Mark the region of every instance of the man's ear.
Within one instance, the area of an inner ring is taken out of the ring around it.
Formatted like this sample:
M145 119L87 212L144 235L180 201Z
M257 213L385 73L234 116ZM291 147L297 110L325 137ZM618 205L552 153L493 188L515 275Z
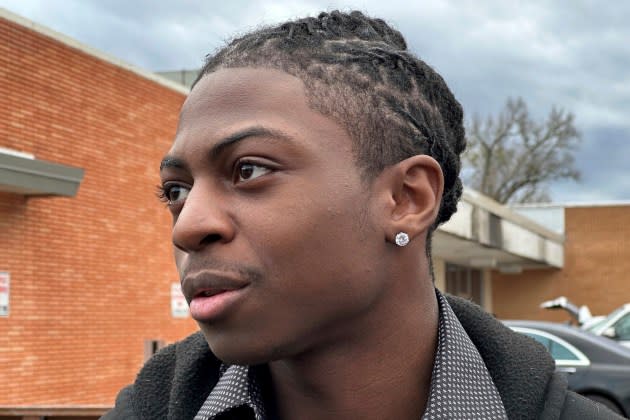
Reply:
M393 242L397 232L406 232L412 240L429 229L437 217L439 211L444 185L443 173L440 166L435 159L427 155L415 155L396 164L386 170L386 182L388 187L387 222L386 233L388 241Z

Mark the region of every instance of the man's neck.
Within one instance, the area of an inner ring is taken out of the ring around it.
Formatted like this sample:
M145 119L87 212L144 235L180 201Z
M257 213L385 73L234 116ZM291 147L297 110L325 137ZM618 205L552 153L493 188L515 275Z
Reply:
M309 419L338 418L365 419L384 418L417 419L423 414L428 397L436 348L439 311L433 285L429 282L420 285L417 290L408 290L391 297L397 301L396 305L385 305L372 312L370 317L356 327L356 332L343 341L303 354L298 357L269 363L278 411L281 419Z

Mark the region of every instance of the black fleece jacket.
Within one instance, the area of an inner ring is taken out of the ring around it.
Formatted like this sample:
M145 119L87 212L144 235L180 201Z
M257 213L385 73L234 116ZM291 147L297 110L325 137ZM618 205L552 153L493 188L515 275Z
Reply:
M553 361L544 347L530 338L513 332L477 306L463 299L447 296L449 303L483 358L503 401L509 419L573 420L578 419L621 419L603 406L567 390L567 379L555 371ZM183 340L164 348L148 361L138 375L134 384L123 389L118 395L114 409L107 413L102 419L154 420L158 419L181 420L193 419L219 378L220 361L211 353L205 340L201 333L196 333Z

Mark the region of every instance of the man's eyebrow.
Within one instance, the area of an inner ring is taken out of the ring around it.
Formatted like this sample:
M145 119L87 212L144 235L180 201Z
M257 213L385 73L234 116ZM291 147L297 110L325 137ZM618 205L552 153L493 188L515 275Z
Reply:
M237 143L250 137L266 137L284 140L291 142L294 139L289 135L279 130L269 128L261 126L252 126L254 127L249 127L234 133L228 136L214 145L210 151L210 157L215 158L227 148Z
M213 159L219 155L227 148L241 141L251 137L262 137L275 138L288 141L293 141L292 137L282 131L261 126L252 126L236 132L228 136L220 141L212 147L208 155ZM174 168L188 170L188 165L181 159L167 155L162 160L160 164L160 171L169 168Z
M188 167L184 161L180 159L166 155L162 160L160 164L160 171L165 170L163 169L170 168L187 169Z

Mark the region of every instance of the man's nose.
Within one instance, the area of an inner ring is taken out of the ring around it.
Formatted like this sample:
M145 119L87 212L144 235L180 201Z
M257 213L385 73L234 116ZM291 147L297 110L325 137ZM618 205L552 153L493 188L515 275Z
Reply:
M229 242L234 238L234 225L224 205L217 196L203 190L201 186L191 189L175 222L172 232L172 239L174 246L186 252L199 251L204 247L214 243Z

